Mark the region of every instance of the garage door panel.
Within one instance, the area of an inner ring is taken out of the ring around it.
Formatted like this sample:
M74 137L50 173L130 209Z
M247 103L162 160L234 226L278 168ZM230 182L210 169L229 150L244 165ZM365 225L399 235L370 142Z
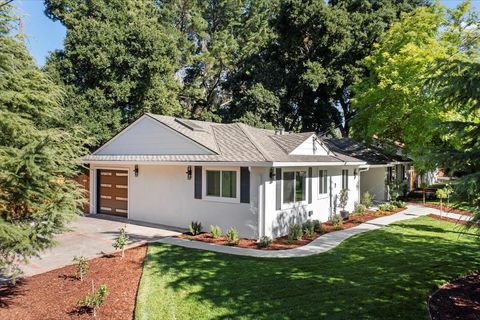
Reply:
M101 213L127 217L128 203L128 171L118 170L100 170L99 179L99 212Z

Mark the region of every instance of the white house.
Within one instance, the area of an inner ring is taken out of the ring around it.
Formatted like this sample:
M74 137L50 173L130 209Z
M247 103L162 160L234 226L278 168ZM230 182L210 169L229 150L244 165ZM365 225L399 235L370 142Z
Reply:
M277 237L286 234L291 224L304 222L309 219L328 220L334 212L338 212L337 196L342 188L349 189L347 210L352 211L359 201L362 188L361 179L365 179L370 190L382 195L386 177L383 171L373 174L377 169L364 160L351 156L346 152L340 152L333 139L321 139L314 133L287 133L282 130L275 131L255 128L241 123L223 124L189 120L151 114L145 114L93 153L83 158L83 162L90 164L90 212L122 216L130 219L186 228L192 221L200 221L203 226L218 225L224 230L235 226L242 237L257 238L262 236Z

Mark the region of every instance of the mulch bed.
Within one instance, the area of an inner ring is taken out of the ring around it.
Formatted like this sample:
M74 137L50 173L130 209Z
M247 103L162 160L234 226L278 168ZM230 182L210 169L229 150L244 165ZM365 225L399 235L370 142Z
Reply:
M453 208L443 205L443 211L445 212L452 213L469 216L473 216L473 213L469 212L469 211ZM422 200L410 200L407 202L415 204L419 204L423 206L436 209L441 210L441 209L440 205L432 203L425 202L427 203L424 204Z
M89 265L89 270L83 281L77 280L75 276L76 268L72 265L34 276L21 279L16 286L0 284L0 319L20 319L24 320L39 319L132 319L135 305L137 290L142 272L144 258L146 254L147 246L141 245L125 251L125 256L123 260L120 253L111 254L90 260ZM108 293L104 304L98 309L96 318L78 308L78 301L91 292L93 279L96 290L102 284L106 284L108 288Z
M437 320L450 320L454 319L471 320L480 320L480 274L479 272L456 279L444 285L430 296L428 302L429 311L432 319Z
M268 247L259 247L256 240L242 238L236 246L243 248L263 250L282 250L291 249L306 245L322 235L330 232L337 231L331 222L322 223L322 232L316 232L314 236L310 238L304 237L302 239L293 242L289 241L287 236L281 237L274 239ZM362 215L350 216L349 219L343 221L343 230L351 228L368 221L379 217L386 216L405 210L405 207L394 211L368 211ZM213 238L210 233L204 233L194 236L189 233L185 233L178 236L180 238L198 241L220 245L229 245L226 237L222 236L216 239Z
M428 216L435 219L439 220L453 223L458 224L465 225L467 221L455 219L447 217L440 216L435 214L429 214Z

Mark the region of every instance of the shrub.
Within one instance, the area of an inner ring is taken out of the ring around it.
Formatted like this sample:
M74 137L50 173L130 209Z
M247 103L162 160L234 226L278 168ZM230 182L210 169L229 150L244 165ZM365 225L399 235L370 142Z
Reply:
M348 202L349 194L348 196L349 189L348 189L345 188L340 190L339 199L339 207L345 210L346 207Z
M192 221L189 226L190 233L195 236L201 233L202 231L202 226L201 222L196 221Z
M216 225L211 225L210 227L210 231L212 238L216 239L220 237L222 232L220 227Z
M322 228L321 222L318 220L313 220L312 222L314 226L314 231L319 232L320 232L320 231Z
M229 245L236 245L239 243L240 237L239 239L239 234L236 228L233 227L229 229L226 234L226 238Z
M354 215L360 215L366 212L367 208L364 204L357 204L355 207L354 211L353 212Z
M366 208L370 208L372 204L373 200L373 197L368 191L362 194L360 203L366 207Z
M342 230L343 228L343 220L339 215L335 215L332 219L331 221L333 226L335 230Z
M78 305L82 308L86 308L90 310L92 312L93 316L96 316L96 309L98 309L103 303L108 292L106 284L102 284L97 291L94 290L93 281L92 282L92 293L87 295L86 297L78 302Z
M264 236L260 238L257 244L260 247L264 248L270 246L272 242L272 239L267 236Z
M294 224L289 227L288 236L288 240L292 242L295 241L299 240L301 239L303 235L302 226L299 224Z
M394 201L392 201L391 204L392 205L396 207L397 208L404 208L406 207L406 203L402 201L398 200Z
M397 209L398 208L394 205L390 203L387 203L379 205L379 210L382 211L393 211Z
M88 260L86 257L82 256L79 257L75 256L73 260L74 264L77 268L77 273L76 275L78 280L83 281L83 277L87 274L88 270Z
M302 229L303 233L306 237L311 238L315 235L315 227L313 222L309 220L304 223L303 222Z
M128 243L129 238L127 234L126 233L126 226L125 226L121 228L120 227L119 234L114 240L113 247L118 250L119 249L121 249L121 254L122 260L124 257L124 253L125 247Z

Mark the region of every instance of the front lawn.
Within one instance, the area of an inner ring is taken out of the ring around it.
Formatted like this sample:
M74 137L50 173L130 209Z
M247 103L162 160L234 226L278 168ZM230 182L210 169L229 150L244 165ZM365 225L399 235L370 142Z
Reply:
M326 253L303 258L281 259L260 259L220 254L161 244L150 245L137 298L135 313L136 319L355 319L428 319L426 303L429 294L439 285L459 275L477 270L480 259L477 239L471 234L463 234L459 226L427 217L423 217L403 222L357 236L346 241L337 248Z

